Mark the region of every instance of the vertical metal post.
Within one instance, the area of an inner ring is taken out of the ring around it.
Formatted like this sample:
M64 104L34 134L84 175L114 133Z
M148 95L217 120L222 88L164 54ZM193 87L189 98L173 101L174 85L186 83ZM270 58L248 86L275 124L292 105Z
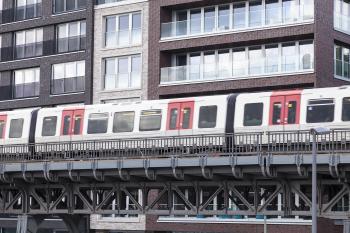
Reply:
M313 132L313 136L312 153L312 233L317 233L317 144L316 140L317 136L316 132Z
M267 233L267 217L268 216L264 215L264 233Z

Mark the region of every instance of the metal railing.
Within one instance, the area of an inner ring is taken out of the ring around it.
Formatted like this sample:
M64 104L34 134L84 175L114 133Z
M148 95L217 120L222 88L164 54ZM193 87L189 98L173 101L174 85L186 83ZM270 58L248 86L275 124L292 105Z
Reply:
M313 71L314 67L313 54L302 54L295 56L281 56L242 60L233 60L232 62L212 63L194 65L167 67L161 69L161 84L204 81L223 79L238 79L256 76L267 75L285 74L287 73L304 72Z
M130 138L105 140L45 143L14 145L4 145L0 146L0 162L8 162L33 161L37 160L44 161L75 160L108 159L119 159L124 158L128 159L149 158L165 158L174 156L185 157L212 156L210 157L229 156L248 156L268 154L280 155L287 154L311 154L312 150L312 136L309 131L285 131L229 134L207 135L175 136L146 138ZM318 153L323 154L329 154L350 153L350 129L333 129L329 134L317 136Z

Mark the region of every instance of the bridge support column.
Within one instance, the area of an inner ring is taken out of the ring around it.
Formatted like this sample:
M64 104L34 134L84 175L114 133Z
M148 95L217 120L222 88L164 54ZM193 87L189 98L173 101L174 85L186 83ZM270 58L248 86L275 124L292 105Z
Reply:
M34 216L29 219L28 216L29 215L19 215L18 217L17 224L17 228L16 232L19 233L37 233L38 230L41 224L44 220L44 216L38 215L39 216Z
M66 226L69 233L76 233L89 232L89 224L90 222L89 215L60 215L58 216L62 219Z
M343 220L343 233L350 233L350 220Z

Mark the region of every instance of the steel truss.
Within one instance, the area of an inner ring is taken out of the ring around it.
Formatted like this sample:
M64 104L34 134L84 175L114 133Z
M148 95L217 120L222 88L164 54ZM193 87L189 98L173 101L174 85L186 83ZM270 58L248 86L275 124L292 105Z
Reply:
M223 216L253 216L257 215L278 216L310 216L311 198L311 184L309 180L267 180L229 181L200 181L188 182L184 181L164 182L141 182L135 183L111 182L84 184L71 183L49 184L27 184L15 185L9 184L0 186L0 212L8 214L30 215L103 214L110 214L123 215L138 214L206 216L210 215ZM321 217L345 219L350 213L349 206L350 187L348 183L342 183L332 180L321 180L318 185L318 210ZM125 202L128 197L129 203Z

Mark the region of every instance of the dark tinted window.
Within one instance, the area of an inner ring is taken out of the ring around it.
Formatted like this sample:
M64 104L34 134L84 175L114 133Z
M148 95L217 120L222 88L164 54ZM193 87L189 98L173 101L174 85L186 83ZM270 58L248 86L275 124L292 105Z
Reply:
M69 130L70 130L71 117L70 115L66 115L65 117L64 115L63 126L63 135L68 135L70 134Z
M82 116L80 115L75 115L74 118L74 126L73 133L74 135L78 135L81 134L82 118Z
M350 97L345 97L347 98L343 98L342 114L342 121L350 121Z
M42 136L54 136L56 133L57 118L56 116L52 116L50 117L45 117L43 120L42 132Z
M319 100L311 100L308 102L307 111L307 120L306 118L307 123L316 123L329 122L333 122L334 118L334 107L335 107L333 99L323 99Z
M249 103L251 104L246 104L244 110L244 120L243 125L246 126L258 126L262 125L263 113L263 103Z
M277 125L281 124L281 120L282 106L281 102L277 102L273 104L273 110L272 123L273 125Z
M182 112L183 116L182 114L182 129L188 129L190 128L191 112L191 108L184 108Z
M216 127L217 117L217 107L216 105L214 106L204 106L200 107L199 115L199 119L198 128L214 128Z
M0 138L2 139L3 138L6 124L7 123L3 120L1 120L0 123Z
M114 114L113 128L113 132L115 133L132 132L134 128L134 119L135 113L133 112L119 112Z
M178 111L178 108L174 108L170 110L170 117L169 128L172 129L172 130L177 128Z
M290 124L296 124L297 105L297 101L290 101L288 104L288 116L287 123Z
M12 119L10 123L10 127L9 138L21 138L22 136L23 131L23 127L24 119L22 118L20 119Z
M107 132L108 124L108 118L109 114L107 113L93 113L89 115L88 124L87 134L96 134L105 133Z
M153 131L160 130L161 126L161 119L162 117L161 110L145 110L141 112L140 121L139 131Z

